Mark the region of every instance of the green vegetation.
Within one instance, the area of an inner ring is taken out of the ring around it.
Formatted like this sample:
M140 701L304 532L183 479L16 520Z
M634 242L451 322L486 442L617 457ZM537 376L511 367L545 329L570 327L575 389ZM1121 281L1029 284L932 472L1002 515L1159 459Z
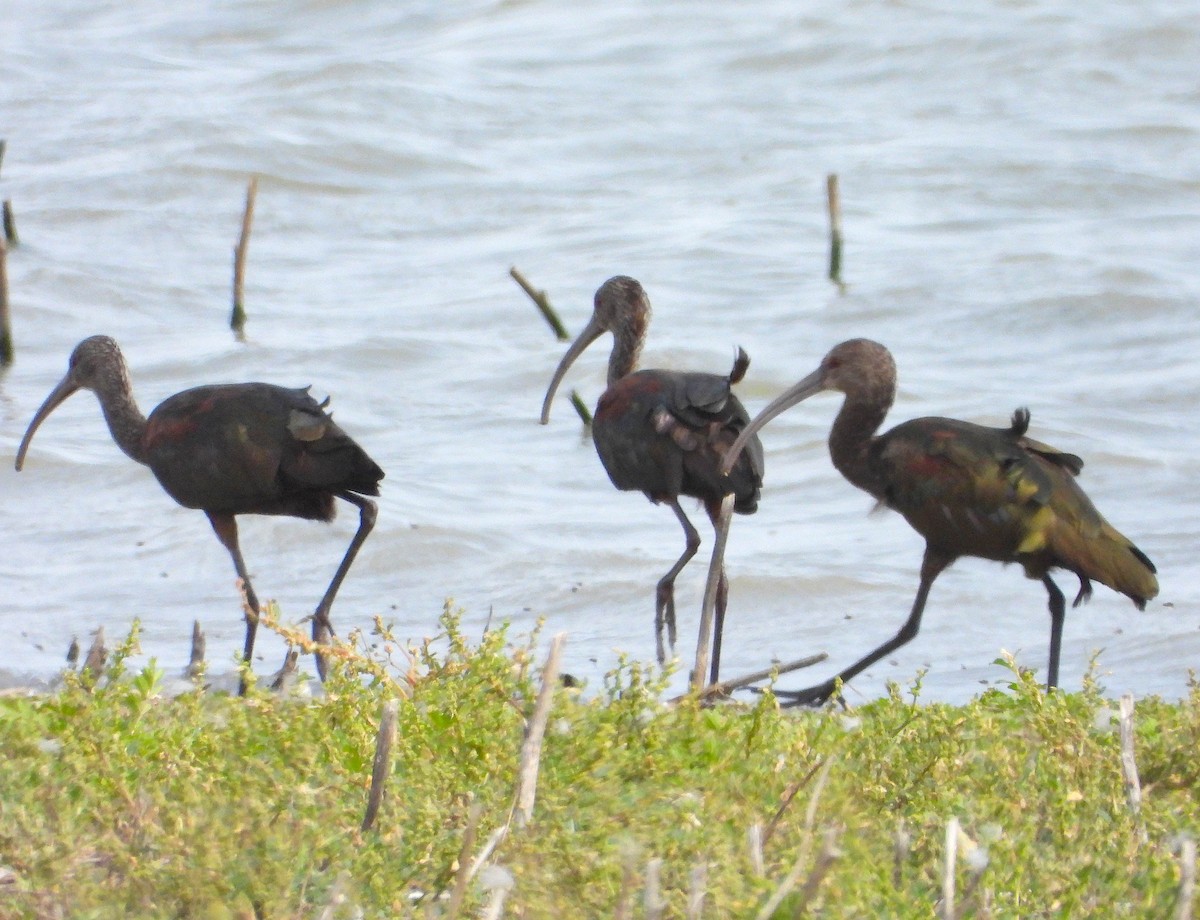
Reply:
M1200 735L1200 687L1179 703L1141 700L1136 709L1136 755L1144 795L1139 816L1132 814L1123 779L1115 707L1090 680L1082 693L1043 693L1031 675L1014 670L1010 687L961 706L921 703L918 686L852 711L780 712L770 695L708 709L689 701L667 705L658 672L626 661L592 692L558 689L543 745L533 819L495 839L510 819L523 736L541 672L533 637L514 646L502 630L470 644L449 612L437 643L405 651L386 633L357 639L320 697L280 696L255 688L246 700L198 691L167 699L155 669L125 674L132 636L97 685L74 673L55 694L0 699L0 916L270 918L477 916L541 917L756 917L766 906L769 916L941 917L948 820L960 821L954 884L958 917L1190 917L1177 901L1181 880L1180 842L1196 831ZM402 691L390 778L374 828L361 832L381 710ZM467 883L466 871L481 853L487 864ZM460 908L451 893L458 884L466 893Z

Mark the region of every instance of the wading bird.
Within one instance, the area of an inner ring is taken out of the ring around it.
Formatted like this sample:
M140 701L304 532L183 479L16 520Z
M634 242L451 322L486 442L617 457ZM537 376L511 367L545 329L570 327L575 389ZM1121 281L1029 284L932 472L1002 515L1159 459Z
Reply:
M686 541L685 551L657 584L655 626L658 661L666 661L662 635L664 622L672 648L676 639L674 580L698 550L701 539L678 502L681 495L699 498L715 527L723 496L735 494L734 511L748 515L757 509L765 461L758 438L742 439L744 453L726 477L718 470L723 454L750 420L748 414L730 388L743 378L750 359L741 348L729 375L650 369L635 371L651 315L650 302L638 280L615 275L596 291L592 318L561 359L542 404L541 423L548 423L553 396L570 366L588 346L606 332L613 333L614 342L608 365L607 388L597 403L592 429L596 450L616 489L643 492L652 503L670 506L683 528ZM717 681L721 637L728 590L722 567L716 600L711 679Z
M239 547L236 514L282 515L328 522L335 516L335 496L357 506L360 513L360 525L312 618L312 639L324 643L334 633L328 616L334 597L376 519L376 504L363 496L377 496L383 472L305 390L258 383L201 386L172 395L144 418L134 400L126 363L116 341L106 336L91 336L78 344L71 355L68 372L34 415L18 450L15 466L20 471L33 434L48 415L79 388L94 391L116 444L132 459L149 467L167 493L182 506L204 511L242 581L248 605L243 659L250 664L260 609ZM326 666L318 654L318 670L323 680Z
M1047 688L1057 687L1062 626L1065 618L1064 596L1048 573L1057 567L1074 573L1081 583L1074 606L1091 596L1093 579L1129 597L1140 610L1158 591L1154 565L1147 556L1105 520L1075 481L1083 466L1081 458L1025 437L1030 418L1028 410L1016 410L1009 429L991 428L952 419L929 417L904 422L882 435L876 435L896 393L896 367L886 347L866 339L853 339L836 346L813 372L775 399L746 427L723 461L724 470L735 466L744 441L784 410L823 390L841 391L845 397L828 440L833 464L845 478L884 505L900 512L926 542L917 594L909 618L895 636L827 682L795 693L778 694L800 704L820 704L834 694L837 681L845 682L916 636L930 587L939 574L959 557L969 556L1022 565L1028 577L1042 582L1048 592L1051 627Z

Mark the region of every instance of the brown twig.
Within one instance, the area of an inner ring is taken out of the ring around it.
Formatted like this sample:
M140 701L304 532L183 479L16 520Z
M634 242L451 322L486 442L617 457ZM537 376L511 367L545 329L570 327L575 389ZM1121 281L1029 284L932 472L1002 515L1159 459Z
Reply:
M458 916L465 898L467 886L472 875L474 861L471 857L482 812L482 802L477 800L472 802L468 815L468 820L458 858L458 868L456 873L455 882L446 905L444 916L449 920L453 920Z
M841 853L837 846L837 840L840 832L835 828L831 827L826 830L824 844L815 864L799 894L793 913L793 917L798 918L802 917L807 911L808 904L815 895L833 863L840 857Z
M399 703L398 699L392 698L385 703L377 735L376 746L373 762L372 777L367 806L361 828L364 833L370 830L376 819L382 800L387 778L391 770L391 751L396 735Z
M698 693L701 699L713 696L724 696L737 689L765 680L815 665L824 661L829 657L823 652L789 662L772 665L736 678L730 679L706 686ZM688 693L671 699L671 702L677 702L687 697Z
M256 175L249 180L239 239L234 251L233 304L230 322L231 328L240 339L243 335L245 322L247 318L244 306L244 281L246 256L253 217L258 180Z

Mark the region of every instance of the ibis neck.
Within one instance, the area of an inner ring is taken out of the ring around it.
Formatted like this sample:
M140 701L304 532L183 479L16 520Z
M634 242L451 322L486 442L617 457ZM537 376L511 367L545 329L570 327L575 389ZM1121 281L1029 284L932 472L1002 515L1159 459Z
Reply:
M828 444L833 464L849 482L878 499L883 500L883 486L877 475L872 472L868 463L868 453L876 431L881 425L891 404L890 397L886 401L861 399L848 394L832 427Z
M637 367L644 342L645 332L645 322L632 322L627 325L614 329L614 344L609 361L607 382L610 386L634 371Z
M125 454L139 463L146 463L142 442L148 419L140 411L134 399L128 376L123 372L118 376L109 378L95 391L113 439Z

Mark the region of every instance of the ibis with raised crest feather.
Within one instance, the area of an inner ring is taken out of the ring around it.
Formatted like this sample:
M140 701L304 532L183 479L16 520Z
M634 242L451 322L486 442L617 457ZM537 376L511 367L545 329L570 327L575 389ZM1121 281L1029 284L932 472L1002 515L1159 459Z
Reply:
M917 594L908 618L897 634L828 681L802 691L776 694L800 705L820 704L832 696L837 686L916 637L932 582L955 560L965 555L1021 565L1029 578L1041 581L1048 594L1051 625L1047 688L1057 687L1066 599L1049 574L1056 568L1074 573L1081 583L1074 605L1091 597L1093 580L1129 597L1140 610L1158 591L1155 566L1141 550L1106 521L1076 482L1084 464L1080 458L1027 437L1030 415L1026 409L1016 410L1009 428L992 428L948 418L921 418L902 423L883 434L876 434L893 402L896 390L896 366L888 349L872 340L854 339L839 344L825 356L819 367L765 407L743 431L723 460L723 469L736 469L744 443L772 419L790 407L824 390L841 391L845 399L832 427L828 446L834 466L846 479L885 506L897 510L926 541Z
M641 284L629 276L616 276L605 281L595 293L593 316L558 364L544 400L540 422L547 424L554 395L569 367L590 344L608 331L615 337L608 365L607 388L598 401L591 430L596 450L615 488L643 492L651 502L669 506L685 532L685 551L657 584L655 618L657 660L664 661L663 626L673 647L676 638L674 580L698 550L701 538L680 505L680 495L699 499L715 527L723 496L734 493L734 511L748 515L756 510L762 483L764 460L760 441L752 435L741 438L742 452L726 476L718 470L723 456L749 422L749 415L730 388L744 377L750 359L740 348L729 375L656 369L636 370L651 314L649 300ZM729 590L723 567L717 589L710 680L717 681L722 628Z
M168 397L145 418L137 407L123 354L112 338L96 335L79 342L70 358L68 372L35 413L20 445L14 466L21 471L33 434L52 411L80 388L94 391L115 442L129 457L149 467L165 491L182 506L204 511L242 581L248 606L243 658L250 665L260 608L238 543L237 514L282 515L327 522L334 518L336 497L359 508L360 524L312 619L313 640L324 644L333 633L329 613L337 592L377 518L376 504L365 496L377 496L383 471L334 421L306 389L291 389L262 382L201 386ZM318 672L325 677L324 657L317 655Z

